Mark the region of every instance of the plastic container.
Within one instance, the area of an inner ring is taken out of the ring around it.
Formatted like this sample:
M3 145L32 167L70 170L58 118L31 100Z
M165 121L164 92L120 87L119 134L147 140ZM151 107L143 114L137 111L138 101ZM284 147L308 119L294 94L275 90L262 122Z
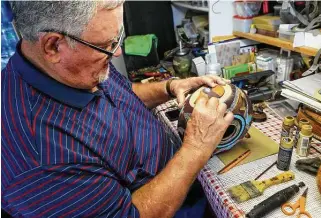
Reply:
M196 28L196 29L207 26L209 23L208 15L201 15L197 16L193 16L192 18L192 21L194 25Z
M184 26L184 31L187 37L191 40L196 40L198 36L198 34L194 27L193 23L189 22L191 23L186 23Z
M250 32L250 28L252 23L252 18L243 18L235 16L233 18L233 30L236 31L247 33Z
M260 24L255 24L255 27L258 29L270 31L276 31L280 28L279 27L278 25L274 25Z
M279 38L283 40L293 42L294 40L295 33L288 31L284 31L280 30L278 31L279 35Z
M276 4L278 5L273 6L274 16L280 16L280 13L282 6L281 4Z
M257 16L260 10L262 3L262 2L253 1L253 2L248 1L246 2L241 1L237 1L233 3L235 4L234 5L235 13L238 17L245 18L249 18L255 16Z
M204 48L208 48L209 40L209 31L205 29L202 27L197 29L199 30L198 31L200 35L199 39L200 45Z
M253 18L253 24L259 24L274 25L276 26L280 25L281 21L279 16L271 16L265 15L263 16L258 16Z
M207 65L207 70L205 74L208 75L212 75L221 76L222 74L221 65L218 63L211 63Z
M278 36L278 31L270 31L262 29L257 28L257 33L263 35L272 37L277 38Z

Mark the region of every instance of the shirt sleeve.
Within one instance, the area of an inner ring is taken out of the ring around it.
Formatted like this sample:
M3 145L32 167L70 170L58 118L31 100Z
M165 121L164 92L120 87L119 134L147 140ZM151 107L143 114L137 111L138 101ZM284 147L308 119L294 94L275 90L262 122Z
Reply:
M11 184L2 194L2 207L14 217L109 217L139 217L138 209L131 203L131 194L129 190L121 185L114 176L103 167L96 165L74 164L76 165L61 165L46 167L40 167L27 172L17 177Z

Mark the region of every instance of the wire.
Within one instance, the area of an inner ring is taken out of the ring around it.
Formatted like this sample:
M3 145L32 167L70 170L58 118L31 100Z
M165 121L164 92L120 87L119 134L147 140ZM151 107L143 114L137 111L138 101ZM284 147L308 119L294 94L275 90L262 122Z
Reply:
M218 2L219 4L220 0L217 0L217 1L213 3L212 8L212 12L215 14L221 14L221 12L216 12L214 11L214 7Z

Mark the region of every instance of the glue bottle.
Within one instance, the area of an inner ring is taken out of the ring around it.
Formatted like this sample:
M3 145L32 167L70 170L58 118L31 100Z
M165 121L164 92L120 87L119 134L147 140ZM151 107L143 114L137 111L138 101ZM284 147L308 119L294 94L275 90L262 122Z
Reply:
M303 125L310 125L309 121L307 119L301 118L299 121L299 123L296 129L296 133L294 139L294 147L297 147L297 143L299 138L299 134Z
M280 170L284 171L288 171L291 161L292 154L293 148L293 139L289 137L282 137L279 149L277 161L277 168Z
M310 148L310 144L312 137L312 126L310 125L302 125L301 131L300 131L299 135L299 139L298 139L296 151L299 156L303 157L307 157L309 154Z
M294 117L290 116L286 116L288 117L285 117L283 121L281 134L280 145L282 142L282 138L284 137L288 137L292 138L293 137L294 123Z

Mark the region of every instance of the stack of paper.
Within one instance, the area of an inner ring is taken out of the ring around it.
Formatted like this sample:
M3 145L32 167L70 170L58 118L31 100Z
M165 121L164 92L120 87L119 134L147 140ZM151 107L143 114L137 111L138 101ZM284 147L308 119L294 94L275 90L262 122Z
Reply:
M321 88L321 73L317 73L303 78L292 81L284 81L283 84L284 89L282 89L282 91L281 95L287 98L298 101L309 106L310 107L315 109L319 111L321 111L321 102L320 98Z

